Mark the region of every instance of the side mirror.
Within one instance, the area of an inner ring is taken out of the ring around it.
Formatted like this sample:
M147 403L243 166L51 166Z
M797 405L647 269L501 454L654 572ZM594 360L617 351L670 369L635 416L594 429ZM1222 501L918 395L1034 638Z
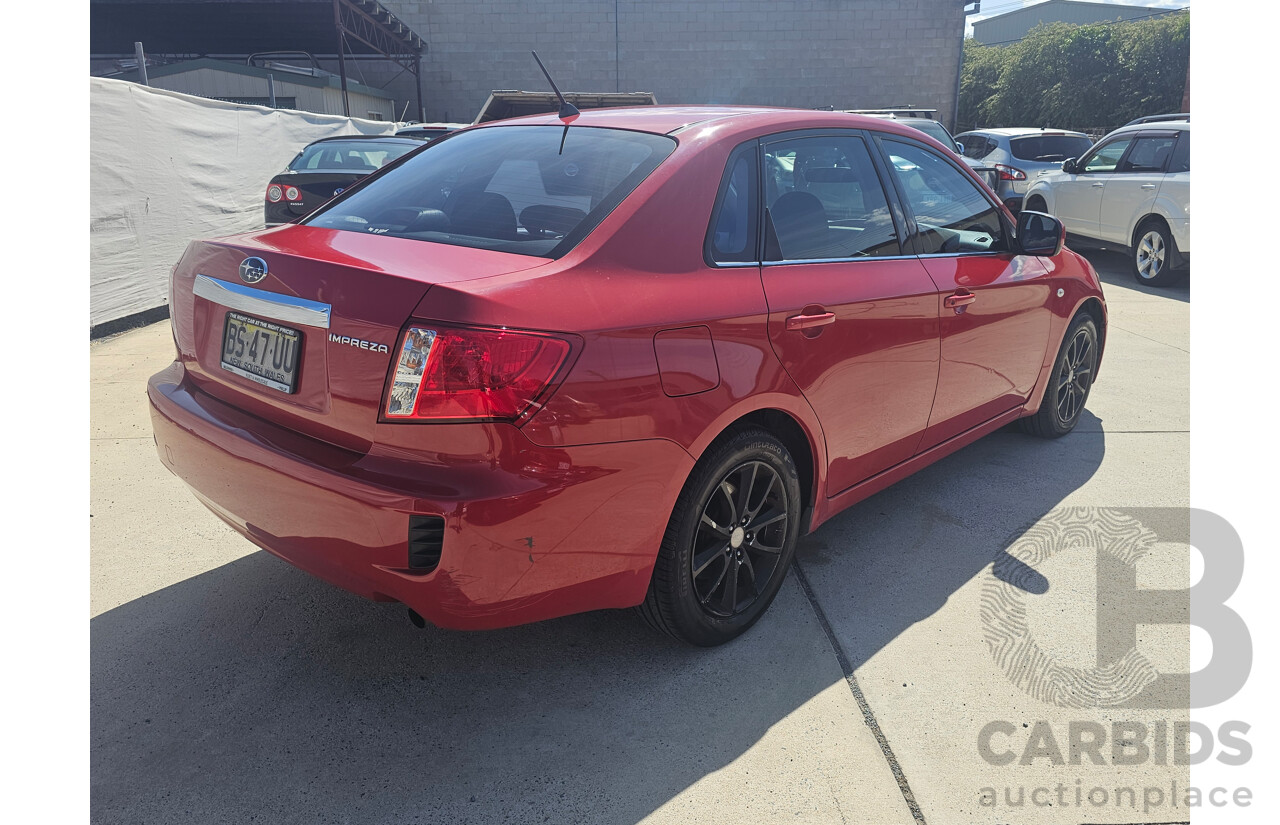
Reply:
M1072 174L1078 173L1078 168L1076 163L1076 159L1067 159L1062 162L1061 167L1062 171Z
M1047 257L1054 257L1061 251L1065 240L1065 225L1055 217L1042 213L1024 210L1017 216L1016 234L1019 250L1022 254Z
M963 155L965 150L964 144L958 141L955 141L955 146L957 153Z

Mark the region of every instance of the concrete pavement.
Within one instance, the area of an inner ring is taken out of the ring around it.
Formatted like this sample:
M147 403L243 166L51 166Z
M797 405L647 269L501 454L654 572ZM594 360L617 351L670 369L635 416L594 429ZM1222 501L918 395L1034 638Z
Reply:
M1095 764L1086 745L1098 730L1125 734L1121 755L1139 754L1130 722L1173 730L1186 708L1068 706L1035 693L1063 673L1090 671L1098 661L1096 625L1115 616L1112 587L1095 575L1104 547L1069 545L1035 557L1041 536L1069 520L1072 506L1157 530L1160 542L1134 565L1139 587L1185 588L1189 556L1177 540L1177 513L1189 503L1189 291L1139 289L1114 254L1091 255L1104 276L1112 320L1102 372L1078 431L1053 443L1002 430L851 509L802 541L799 566L764 619L745 637L716 651L689 650L651 633L626 611L593 613L505 631L469 634L411 627L401 608L352 597L257 550L208 513L156 458L146 414L144 380L173 357L168 324L158 324L91 344L92 805L94 822L547 822L1058 823L1186 820L1186 810L1144 803L1144 788L1187 787L1189 769L1148 759L1132 765ZM1026 674L992 654L993 599L1014 604L1026 630L1058 670ZM1186 628L1151 624L1138 628L1138 656L1161 674L1189 670ZM1105 805L1088 801L1095 787L1108 790Z

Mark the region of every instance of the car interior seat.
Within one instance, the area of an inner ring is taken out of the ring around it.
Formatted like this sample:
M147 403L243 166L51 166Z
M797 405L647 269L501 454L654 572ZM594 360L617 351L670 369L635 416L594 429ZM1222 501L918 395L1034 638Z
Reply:
M518 236L515 212L509 200L501 194L482 191L469 190L458 194L449 205L448 216L454 233L501 240L516 240Z
M832 254L830 230L825 209L818 197L809 192L793 191L781 195L768 210L782 258L795 260L818 258Z

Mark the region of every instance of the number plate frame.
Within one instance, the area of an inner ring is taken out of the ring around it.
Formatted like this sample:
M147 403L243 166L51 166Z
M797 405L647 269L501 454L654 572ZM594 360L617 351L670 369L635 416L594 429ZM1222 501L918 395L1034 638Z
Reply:
M266 387L287 394L295 394L297 390L303 342L303 333L297 329L230 310L224 315L224 324L220 345L220 365L222 369ZM282 356L282 369L274 368L272 358L264 352L265 363L261 366L245 359L246 351L238 355L228 353L228 337L233 321L242 327L254 328L255 337L260 330L268 336L261 346L279 348L286 342L292 342L292 348Z

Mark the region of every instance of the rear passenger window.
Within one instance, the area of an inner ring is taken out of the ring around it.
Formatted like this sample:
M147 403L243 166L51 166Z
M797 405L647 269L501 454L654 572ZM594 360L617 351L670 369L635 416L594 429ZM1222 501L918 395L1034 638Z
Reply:
M766 145L764 160L765 201L768 212L766 260L815 260L900 255L901 251L888 204L865 142L857 136L826 136L783 140Z
M999 211L964 174L942 158L923 147L887 138L883 143L890 156L893 169L916 221L919 254L942 254L972 252L1006 251L1008 247Z
M1163 136L1161 137L1139 137L1118 171L1125 172L1162 172L1175 144L1176 136Z
M729 160L713 214L707 241L707 251L709 259L718 263L757 262L757 226L758 220L756 143L752 142L734 151Z

